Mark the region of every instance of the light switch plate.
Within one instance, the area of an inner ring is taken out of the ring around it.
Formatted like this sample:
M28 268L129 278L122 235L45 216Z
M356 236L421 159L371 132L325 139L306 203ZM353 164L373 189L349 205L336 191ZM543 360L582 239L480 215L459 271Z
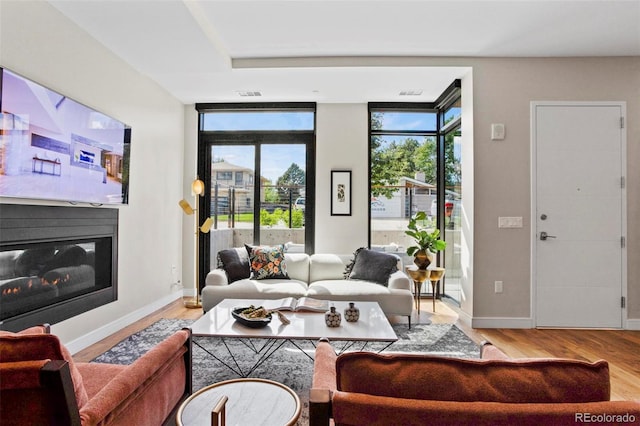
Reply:
M491 125L491 139L494 140L504 140L505 138L505 124L495 123Z
M522 228L523 226L523 218L521 217L499 217L498 223L498 227L501 228Z

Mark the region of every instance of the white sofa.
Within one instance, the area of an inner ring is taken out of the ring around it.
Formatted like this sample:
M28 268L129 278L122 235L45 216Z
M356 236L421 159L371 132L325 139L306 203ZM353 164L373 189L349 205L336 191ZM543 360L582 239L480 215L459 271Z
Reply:
M306 296L319 299L339 301L377 301L385 314L408 316L410 321L413 305L413 296L411 290L411 281L403 271L400 259L397 271L391 274L387 286L372 282L357 280L348 280L343 277L346 267L351 261L353 255L285 253L285 262L289 279L266 279L260 280L242 279L229 284L227 276L223 269L215 269L209 272L206 278L206 284L201 293L203 309L206 312L224 299L234 298L241 299L275 299Z

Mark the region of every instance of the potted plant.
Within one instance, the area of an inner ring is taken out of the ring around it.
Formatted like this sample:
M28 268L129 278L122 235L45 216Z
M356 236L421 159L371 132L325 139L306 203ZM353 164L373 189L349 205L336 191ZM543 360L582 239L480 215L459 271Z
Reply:
M426 219L426 213L420 210L410 218L405 234L413 238L415 242L415 245L408 247L406 253L410 256L414 256L414 263L421 269L426 269L433 260L433 253L446 249L446 242L440 239L440 232L437 228L430 232L424 227L418 225L418 223Z

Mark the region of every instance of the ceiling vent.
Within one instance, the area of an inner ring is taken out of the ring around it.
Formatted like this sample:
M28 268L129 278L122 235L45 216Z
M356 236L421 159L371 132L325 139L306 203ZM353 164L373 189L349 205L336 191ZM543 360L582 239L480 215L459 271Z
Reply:
M259 91L235 91L242 97L257 97L262 96L262 93Z
M412 90L406 90L400 91L399 95L402 96L418 96L422 95L423 92L422 89L414 89Z

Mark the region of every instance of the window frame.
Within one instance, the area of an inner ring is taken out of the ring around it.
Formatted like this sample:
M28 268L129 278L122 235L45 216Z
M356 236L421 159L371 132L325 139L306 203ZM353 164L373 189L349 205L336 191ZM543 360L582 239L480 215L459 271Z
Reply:
M306 200L307 204L305 208L305 252L311 255L314 251L315 243L315 212L316 136L317 112L316 103L306 102L286 102L284 103L196 103L195 108L198 113L198 137L197 172L199 176L211 176L211 147L218 145L250 145L255 147L255 158L254 173L260 173L261 151L262 146L272 144L304 144L306 148L305 160ZM202 130L204 122L204 114L212 112L234 112L246 111L269 112L287 111L314 112L313 130ZM204 279L211 268L210 261L211 252L210 239L201 233L200 237L199 282L204 284ZM210 216L211 195L210 191L206 191L200 204L201 208L198 212L200 223ZM260 203L254 203L254 244L259 244L260 238ZM254 185L255 199L259 200L260 185Z
M461 125L461 115L448 123L444 124L445 114L456 102L461 101L461 80L456 78L443 92L435 102L368 102L368 131L369 135L368 146L368 194L370 198L372 189L371 180L372 175L371 170L371 141L373 136L397 135L410 136L436 136L436 165L437 213L436 228L440 230L441 236L445 233L444 224L446 187L445 176L445 136L460 129ZM372 114L376 112L433 112L437 114L435 131L424 130L418 131L376 130L371 128L372 120ZM368 248L372 243L372 212L370 206L368 212ZM445 268L445 258L440 251L437 255ZM446 282L446 276L442 281L442 290L440 295L444 294Z

